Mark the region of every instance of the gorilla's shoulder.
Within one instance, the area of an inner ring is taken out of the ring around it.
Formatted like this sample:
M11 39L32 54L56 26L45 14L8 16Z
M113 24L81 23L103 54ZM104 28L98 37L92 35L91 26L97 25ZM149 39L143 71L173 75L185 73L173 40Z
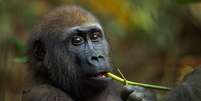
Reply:
M187 75L185 76L183 84L187 84L185 83L192 85L199 85L201 88L201 82L200 84L201 76L201 66L200 66L193 71Z
M59 89L56 88L52 86L47 84L45 84L41 85L33 86L23 91L22 100L23 101L73 101L68 95Z

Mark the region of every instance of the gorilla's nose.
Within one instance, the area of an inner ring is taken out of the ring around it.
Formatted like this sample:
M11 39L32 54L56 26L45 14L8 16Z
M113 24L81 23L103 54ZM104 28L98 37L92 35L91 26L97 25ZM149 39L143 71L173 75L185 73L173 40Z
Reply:
M89 63L95 66L104 66L105 64L105 60L104 56L100 55L96 55L98 56L90 56L88 59Z

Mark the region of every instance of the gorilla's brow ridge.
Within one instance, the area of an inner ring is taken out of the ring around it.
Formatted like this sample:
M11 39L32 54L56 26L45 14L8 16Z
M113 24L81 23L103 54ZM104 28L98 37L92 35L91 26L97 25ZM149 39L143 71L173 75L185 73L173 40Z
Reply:
M102 32L102 28L100 24L98 23L85 23L85 24L78 26L71 27L70 30L72 31L76 29L80 29L89 27L93 27L96 28L101 29Z
M98 23L85 23L85 24L77 26L72 27L65 30L64 33L63 38L66 39L66 38L71 36L76 33L76 31L80 30L81 29L86 29L90 27L90 29L98 29L98 31L103 32L103 30L100 24ZM66 34L67 33L69 34Z

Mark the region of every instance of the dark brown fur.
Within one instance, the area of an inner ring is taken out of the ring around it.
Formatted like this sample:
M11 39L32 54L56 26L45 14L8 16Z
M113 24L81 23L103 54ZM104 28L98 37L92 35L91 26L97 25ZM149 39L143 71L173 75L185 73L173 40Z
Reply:
M63 33L70 28L75 26L79 26L86 23L94 23L94 22L98 23L97 19L90 13L88 11L84 10L77 6L63 6L65 7L60 7L46 14L38 24L34 28L28 41L29 68L29 69L33 74L33 83L28 87L24 90L23 97L23 101L79 101L113 101L111 100L117 101L121 101L119 93L120 86L117 86L112 80L107 83L101 82L88 82L82 74L83 74L79 69L78 64L75 64L75 59L72 54L68 52L68 49L64 50L60 49L68 46L63 46L62 39L64 34ZM69 33L67 33L65 37L69 36Z

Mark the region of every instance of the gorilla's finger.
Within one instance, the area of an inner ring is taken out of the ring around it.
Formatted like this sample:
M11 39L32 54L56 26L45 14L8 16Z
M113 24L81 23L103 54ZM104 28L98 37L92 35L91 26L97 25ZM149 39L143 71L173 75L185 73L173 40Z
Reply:
M135 90L132 89L132 86L126 85L122 87L124 88L123 89L121 93L121 98L124 100L122 101L126 101L131 93Z

